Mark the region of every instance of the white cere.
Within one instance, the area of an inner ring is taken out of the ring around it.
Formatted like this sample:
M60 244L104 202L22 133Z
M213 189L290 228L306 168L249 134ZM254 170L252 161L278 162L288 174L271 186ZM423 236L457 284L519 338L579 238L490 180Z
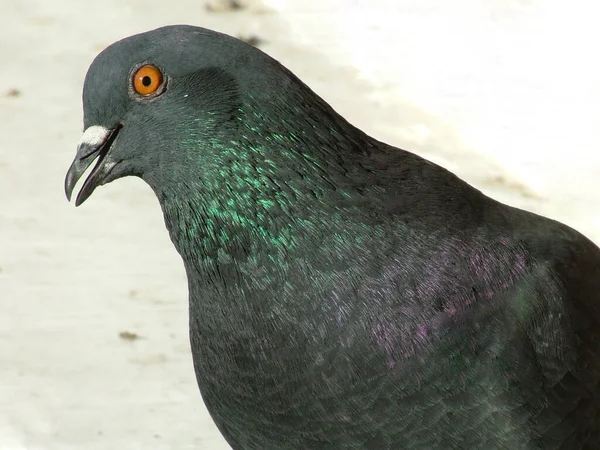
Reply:
M94 125L87 128L84 132L78 145L86 144L92 146L96 146L104 142L107 138L109 134L109 130L102 126Z

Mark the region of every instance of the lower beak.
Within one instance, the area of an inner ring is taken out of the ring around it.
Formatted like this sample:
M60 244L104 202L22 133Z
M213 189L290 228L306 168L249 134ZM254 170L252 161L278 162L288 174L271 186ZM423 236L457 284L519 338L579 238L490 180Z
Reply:
M75 185L90 165L97 159L97 163L85 181L77 197L75 204L77 206L81 205L86 199L90 197L96 187L100 186L116 164L112 162L105 161L106 156L122 125L119 125L111 129L96 125L88 127L85 131L79 144L75 158L68 171L65 178L65 191L67 199L70 201Z

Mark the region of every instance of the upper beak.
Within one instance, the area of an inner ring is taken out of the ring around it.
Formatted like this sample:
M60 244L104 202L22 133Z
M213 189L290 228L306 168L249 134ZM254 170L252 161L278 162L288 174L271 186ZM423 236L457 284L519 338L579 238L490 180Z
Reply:
M86 129L79 144L75 158L68 171L65 178L65 191L67 199L71 200L72 193L76 184L88 167L97 159L99 160L85 181L83 186L79 192L75 204L78 206L91 196L96 187L100 186L106 177L117 163L106 161L104 160L122 125L118 125L111 129L95 125Z

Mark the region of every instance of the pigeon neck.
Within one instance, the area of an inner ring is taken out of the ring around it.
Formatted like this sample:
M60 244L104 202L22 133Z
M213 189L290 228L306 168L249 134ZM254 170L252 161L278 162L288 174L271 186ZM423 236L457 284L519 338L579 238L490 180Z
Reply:
M375 182L368 167L376 143L338 115L322 100L314 96L310 102L291 101L284 105L276 97L277 105L254 107L251 99L239 109L236 128L204 145L201 151L203 162L199 165L192 162L157 192L172 240L185 262L187 269L206 276L206 281L223 279L223 271L228 271L236 280L244 270L251 272L257 267L275 273L286 258L298 258L303 245L320 241L326 235L348 226L348 220L331 221L335 215L350 217L375 200L372 190Z
M288 258L298 258L308 242L311 246L338 230L343 233L366 203L376 201L371 192L365 193L374 186L357 186L356 180L366 178L357 176L361 169L355 166L347 167L334 157L328 162L310 159L290 149L272 143L267 147L250 146L242 151L237 150L235 159L226 170L218 170L219 177L208 169L192 177L186 177L186 182L157 192L172 241L185 262L188 271L204 274L207 282L223 279L223 271L229 271L237 278L243 270L251 272L257 268L277 272L277 267Z
M214 189L200 180L186 183L184 187L174 191L163 190L159 196L165 219L172 241L186 263L193 264L197 270L204 270L215 265L230 264L237 266L245 264L251 260L261 259L264 266L277 265L279 261L296 252L302 243L318 241L323 235L335 232L339 221L332 222L332 218L344 216L349 220L358 213L360 204L364 204L364 194L354 187L333 178L315 179L319 176L297 175L291 179L271 178L267 183L262 177L234 178L229 182L215 183Z

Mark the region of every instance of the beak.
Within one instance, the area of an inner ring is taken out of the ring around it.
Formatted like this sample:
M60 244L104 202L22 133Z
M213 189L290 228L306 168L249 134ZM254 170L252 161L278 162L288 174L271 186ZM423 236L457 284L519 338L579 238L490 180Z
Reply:
M67 173L65 179L65 191L67 199L71 200L72 193L76 184L88 167L97 159L97 163L85 181L83 186L79 192L75 204L77 206L81 205L86 199L90 197L96 187L100 186L117 163L105 161L106 156L122 125L109 129L102 126L94 125L86 129L78 146L76 156Z

